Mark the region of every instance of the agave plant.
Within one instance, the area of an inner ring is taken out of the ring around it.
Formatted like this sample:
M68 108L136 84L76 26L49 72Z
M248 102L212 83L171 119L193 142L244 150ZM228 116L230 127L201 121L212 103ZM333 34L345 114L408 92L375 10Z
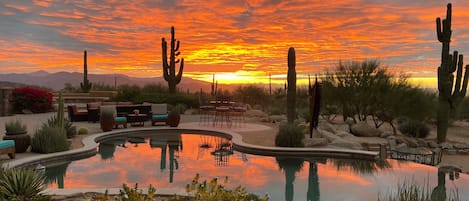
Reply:
M0 199L11 200L47 200L46 196L42 195L41 191L45 190L45 176L31 169L21 168L16 168L14 169L2 169L0 172Z

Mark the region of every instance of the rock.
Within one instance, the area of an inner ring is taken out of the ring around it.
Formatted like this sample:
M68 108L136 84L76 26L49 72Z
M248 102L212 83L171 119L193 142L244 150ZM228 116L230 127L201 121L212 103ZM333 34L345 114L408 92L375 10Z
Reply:
M22 112L24 114L33 114L33 112L31 110L27 109L23 109Z
M355 137L355 136L347 132L340 130L338 130L336 134L338 136L342 138L351 137Z
M247 110L245 114L246 116L251 117L267 117L268 115L264 112L260 110L256 110L252 109L254 110Z
M392 131L385 131L381 133L380 137L382 138L386 138L390 136L394 135Z
M360 143L348 140L340 139L336 139L329 144L330 146L344 148L358 150L363 150L363 148Z
M453 149L453 145L449 143L445 142L444 143L440 143L440 147L443 149Z
M457 143L453 145L455 147L453 148L460 149L469 149L469 145L460 143Z
M322 147L327 145L328 144L328 140L324 138L306 138L302 141L304 142L304 146L307 147Z
M381 131L369 125L365 122L361 122L351 126L351 131L355 136L364 137L378 137L381 135Z
M419 145L418 141L414 138L404 138L406 144L410 147L416 148L414 147L419 147Z
M427 147L428 145L428 144L424 139L418 138L416 140L419 147Z
M340 137L332 133L318 128L317 130L323 138L325 138L330 142L331 142L337 139L341 139Z
M431 148L440 148L440 145L435 142L431 141L429 143L428 141L428 146Z
M446 149L444 153L448 154L449 155L454 155L458 154L458 151L454 149Z
M271 115L270 117L269 115L269 120L272 122L281 122L286 120L287 119L286 115Z
M335 127L329 123L325 122L325 123L319 125L318 127L324 130L335 134L336 132L337 134L337 131Z
M394 149L404 149L408 148L408 145L405 143L401 143L395 146L397 147Z
M460 154L469 155L469 150L458 150L459 155Z

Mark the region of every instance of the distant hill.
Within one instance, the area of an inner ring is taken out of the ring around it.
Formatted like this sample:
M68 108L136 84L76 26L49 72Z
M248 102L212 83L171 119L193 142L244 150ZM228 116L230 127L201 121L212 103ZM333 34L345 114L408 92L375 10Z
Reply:
M63 89L66 83L70 83L72 86L79 87L81 82L83 81L83 74L75 72L65 72L49 73L45 71L38 71L36 72L21 74L14 73L4 74L0 74L0 83L9 83L13 87L19 87L25 85L41 86L55 90L59 90ZM114 86L115 82L119 85L126 85L124 84L142 86L148 84L161 84L167 87L167 84L162 77L140 78L131 77L121 74L88 74L88 79L93 83L101 83L107 85ZM201 88L206 92L209 92L211 87L211 83L200 81L185 77L180 81L182 82L176 86L182 91L186 91L188 90L192 92L197 91Z

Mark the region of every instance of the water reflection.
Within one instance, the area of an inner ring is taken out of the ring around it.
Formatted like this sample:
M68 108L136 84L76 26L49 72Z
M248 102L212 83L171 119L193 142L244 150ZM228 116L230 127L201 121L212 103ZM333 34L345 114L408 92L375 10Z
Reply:
M458 168L457 168L449 166L439 166L437 175L438 180L437 185L432 191L431 196L431 200L436 201L445 201L447 196L446 191L446 174L450 175L449 176L450 181L454 181L455 179L459 179L459 173L462 171Z
M169 151L169 172L170 170L169 181L171 183L173 183L174 177L174 170L180 169L179 168L179 164L177 158L179 158L178 153L177 155L178 152L183 150L183 145L181 136L180 134L178 135L161 135L155 138L150 138L150 147L153 148L157 148L161 149L160 164L160 170L163 172L166 168L166 163L167 165L166 159L166 155L168 149Z
M138 182L140 186L145 187L151 185L161 188L182 188L193 179L198 172L203 179L221 178L229 177L229 187L244 186L250 192L260 195L267 193L272 201L299 200L345 200L356 201L376 200L378 193L396 188L395 184L409 178L429 178L428 183L431 187L437 187L437 169L433 167L409 162L404 163L393 160L382 161L378 162L337 159L276 157L262 156L241 153L233 150L230 140L221 137L187 134L159 134L146 138L124 138L104 142L99 145L99 155L82 160L74 161L68 165L66 173L60 173L54 184L49 185L49 188L103 188L120 187L124 183L132 185ZM454 185L461 189L469 189L469 176L460 174L460 179L454 181ZM211 155L216 151L226 153L225 155ZM461 196L469 196L468 192L459 192ZM450 177L457 177L456 174L451 175L447 173ZM446 190L450 191L450 187L446 186ZM441 181L439 186L445 186Z
M338 171L348 170L354 173L360 174L363 175L372 174L379 170L389 169L392 168L392 167L388 160L368 161L364 160L344 159L330 159L332 163L336 166Z
M102 159L104 160L111 159L114 157L114 153L116 149L116 146L120 146L125 148L125 145L126 139L112 139L114 140L109 140L105 142L99 144L98 148L98 152Z
M50 166L48 166L45 170L45 183L47 184L51 184L56 183L58 186L58 188L64 189L64 178L66 174L66 171L68 167L71 162L62 162L64 163L57 164Z
M276 160L280 169L283 170L285 177L285 200L287 201L291 201L293 200L294 192L294 188L295 174L301 170L303 166L304 160L303 158L298 158L280 157L276 157Z

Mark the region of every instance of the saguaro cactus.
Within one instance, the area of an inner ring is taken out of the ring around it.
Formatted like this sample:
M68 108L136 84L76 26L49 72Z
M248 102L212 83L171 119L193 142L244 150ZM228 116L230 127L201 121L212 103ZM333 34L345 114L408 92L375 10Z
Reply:
M83 93L88 93L92 87L92 83L90 82L89 81L87 77L87 53L85 49L84 54L84 78L82 83L80 83L81 88Z
M296 64L296 60L295 51L293 47L290 47L288 51L288 69L287 80L288 84L287 89L287 119L288 123L293 123L296 117L296 107L295 109L296 103L296 72L295 68Z
M179 48L180 46L180 41L175 39L175 34L174 27L171 27L171 35L170 54L169 63L168 65L167 52L167 41L166 43L164 36L162 39L162 50L163 72L163 76L165 80L168 84L170 94L171 93L175 93L176 91L176 85L180 83L182 77L184 64L184 59L176 59L180 54ZM180 66L179 71L176 75L176 64L179 63L180 61Z
M466 93L469 75L467 69L469 65L466 65L465 70L464 77L462 77L463 65L463 55L458 55L458 51L454 51L453 55L450 54L451 28L451 22L452 8L451 4L448 4L446 18L441 21L439 17L436 20L436 28L438 40L442 45L441 64L438 68L438 88L439 92L437 118L437 139L438 143L445 142L450 114L453 114L464 97ZM454 84L454 76L453 74L456 70L456 79ZM461 85L461 79L463 80Z

